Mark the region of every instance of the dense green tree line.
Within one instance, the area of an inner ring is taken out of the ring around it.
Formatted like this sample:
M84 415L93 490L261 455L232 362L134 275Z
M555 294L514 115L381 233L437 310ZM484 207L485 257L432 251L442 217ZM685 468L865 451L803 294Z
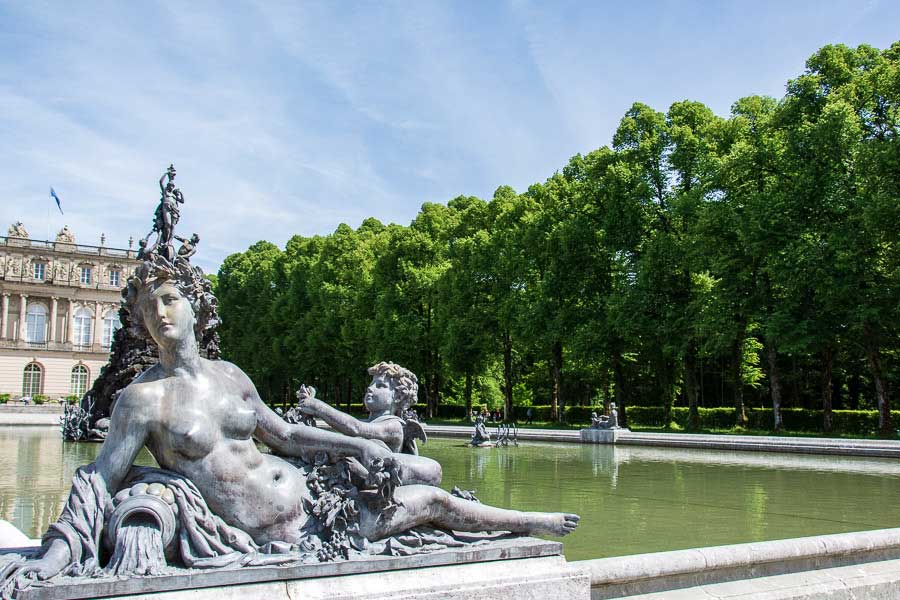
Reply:
M688 407L692 426L698 425L698 407L733 406L736 424L745 424L747 407L772 407L773 429L781 429L781 407L823 408L827 432L833 408L877 408L882 434L890 434L890 390L898 378L900 295L900 41L889 48L825 46L808 60L805 72L788 83L784 99L754 96L739 99L726 119L696 101L676 102L665 113L637 102L625 113L610 145L572 159L560 171L522 193L501 186L490 201L461 196L442 204L425 203L410 226L386 225L370 218L355 230L343 224L330 236L293 237L283 250L264 241L226 259L217 277L223 354L247 370L268 402L285 402L300 382L314 384L325 399L342 404L359 401L364 391L366 366L378 360L398 361L420 375L420 400L432 411L441 402L502 406L508 414L525 404L551 404L554 416L562 406L607 403Z

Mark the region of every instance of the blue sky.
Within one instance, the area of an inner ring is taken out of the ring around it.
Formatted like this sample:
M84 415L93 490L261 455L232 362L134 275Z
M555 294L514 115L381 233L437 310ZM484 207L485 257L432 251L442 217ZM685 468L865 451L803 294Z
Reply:
M158 197L157 179L172 161L186 199L179 231L202 236L197 261L208 271L216 271L223 258L263 238L282 246L292 234L328 234L343 221L355 227L367 216L408 225L423 202L444 202L460 194L489 198L500 184L521 190L560 169L572 155L609 144L619 119L635 100L665 111L674 100L697 99L725 117L733 100L753 93L781 97L786 80L801 73L806 58L825 43L870 44L883 49L900 38L900 3L884 1L679 2L408 2L0 2L0 176L6 187L0 209L0 226L22 219L34 238L46 238L67 223L83 244L97 244L103 231L109 245L122 247L147 233ZM48 196L50 185L60 194L66 215L59 215Z

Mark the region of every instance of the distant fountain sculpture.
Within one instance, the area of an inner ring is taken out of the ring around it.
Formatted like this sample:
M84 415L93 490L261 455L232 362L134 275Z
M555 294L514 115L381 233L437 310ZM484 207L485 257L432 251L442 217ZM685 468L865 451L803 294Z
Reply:
M504 422L497 425L496 446L508 446L511 444L514 446L518 446L518 428L515 423Z
M471 446L476 447L492 446L491 438L484 421L484 416L478 415L475 420L473 434L470 443Z
M119 392L113 407L108 432L95 462L76 470L70 495L58 520L46 531L41 548L32 552L0 554L0 592L9 599L35 586L112 585L142 577L141 593L149 592L156 578L188 573L184 585L192 586L198 571L244 569L362 559L378 554L400 556L463 546L484 538L464 532L504 531L520 534L566 535L575 529L579 519L575 514L526 512L493 507L477 502L470 492L449 493L438 487L442 475L440 465L431 459L399 451L409 448L408 419L399 416L411 403L416 387L416 376L396 364L375 364L366 400L372 419L364 423L319 404L310 388L301 388L300 411L314 412L345 433L289 423L263 403L249 377L234 364L202 357L199 343L216 324L215 298L202 271L182 255L167 250L168 243L144 246L143 263L129 279L121 316L131 334L157 348L159 359ZM136 467L133 461L145 446L161 468ZM172 230L160 229L160 240L172 239ZM271 452L262 452L257 444L267 445Z
M598 416L596 412L591 412L591 429L619 429L618 422L618 414L615 403L611 401L609 415L604 415Z

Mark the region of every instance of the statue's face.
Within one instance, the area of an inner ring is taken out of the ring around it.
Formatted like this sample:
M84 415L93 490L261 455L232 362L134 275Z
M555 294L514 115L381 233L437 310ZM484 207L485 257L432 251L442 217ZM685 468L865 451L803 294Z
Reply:
M391 379L382 374L373 377L372 381L368 387L364 399L364 404L367 410L371 412L378 412L392 409L394 401L394 390Z
M175 341L185 339L194 335L193 330L195 323L195 317L190 303L175 286L166 282L152 286L143 293L139 301L139 306L145 327L155 342L162 347L170 345Z

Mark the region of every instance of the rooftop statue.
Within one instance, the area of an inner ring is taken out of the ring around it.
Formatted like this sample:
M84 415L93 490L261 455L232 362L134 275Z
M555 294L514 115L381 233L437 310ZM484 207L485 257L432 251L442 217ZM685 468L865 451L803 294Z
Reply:
M12 237L28 239L29 235L22 222L21 221L17 221L8 227L8 237Z
M57 242L75 244L75 236L73 232L66 225L57 233L55 241Z
M10 597L41 579L55 585L70 577L137 577L158 574L170 568L229 568L350 559L375 554L412 554L463 543L455 532L506 531L524 534L566 535L577 527L578 515L519 511L493 507L453 495L440 488L441 465L425 457L394 452L401 440L394 419L371 420L365 428L329 413L328 417L355 435L289 423L264 404L248 376L236 364L202 357L197 343L215 319L215 300L201 270L157 243L128 282L123 310L133 333L158 347L159 362L139 375L117 396L107 435L96 461L77 470L71 493L59 519L48 529L37 556L8 561L0 569L4 597ZM367 404L373 414L388 415L409 403L415 376L396 365L381 363L374 368ZM162 468L134 467L134 459L145 446ZM307 388L302 404L327 414ZM272 452L261 452L258 444L266 445Z

